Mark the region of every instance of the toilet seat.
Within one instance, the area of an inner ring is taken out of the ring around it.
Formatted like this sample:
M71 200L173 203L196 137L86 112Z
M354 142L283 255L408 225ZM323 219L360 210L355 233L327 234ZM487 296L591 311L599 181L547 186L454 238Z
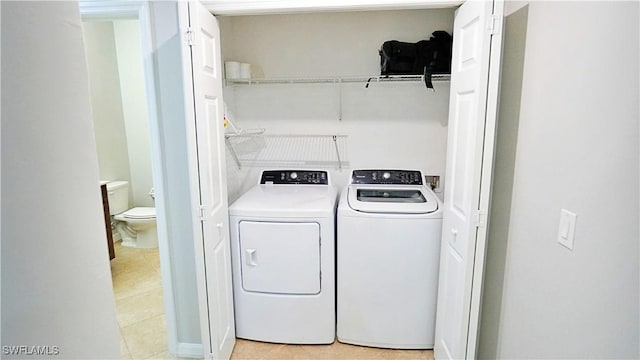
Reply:
M125 211L122 215L123 217L129 219L156 219L156 214L155 207L136 207Z

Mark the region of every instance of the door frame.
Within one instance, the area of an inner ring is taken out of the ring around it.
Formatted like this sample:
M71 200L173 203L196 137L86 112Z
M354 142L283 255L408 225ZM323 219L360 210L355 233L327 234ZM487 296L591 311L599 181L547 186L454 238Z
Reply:
M251 0L221 0L214 3L204 2L207 9L216 16L225 15L283 14L301 12L329 11L421 9L451 7L459 7L463 2L475 0L401 0L397 2L390 0L379 0L357 1L352 0L327 2L319 0L312 0L302 1L295 4L285 1L272 0L259 3ZM486 204L490 209L491 191L491 175L493 167L495 147L491 146L492 151L483 151L482 160L481 186L479 192L480 205ZM500 62L490 61L487 83L487 99L491 109L487 109L485 116L496 116L497 107L493 110L494 104L498 101L499 89ZM481 261L474 261L474 273L478 275L473 277L471 304L472 308L481 309L484 260L484 251L480 255ZM191 169L196 163L197 145L194 132L188 140L190 163ZM192 214L194 225L194 236L199 237L195 242L204 241L200 228L199 209L194 208ZM468 331L478 333L480 320L480 311L471 311ZM485 129L484 145L495 140L495 123ZM477 336L467 342L467 354L471 357L475 356L477 345ZM499 43L492 47L489 55L491 60L501 56L501 37ZM502 0L480 0L494 2L494 14L501 14L504 4ZM485 233L477 238L477 243L486 249L487 234ZM197 175L190 174L192 186L199 186ZM183 16L188 16L188 12L180 7L179 16L183 24ZM199 304L206 304L206 298L202 299L203 290L199 288ZM185 104L192 98L192 94L185 93ZM200 306L201 318L209 310ZM203 282L199 277L198 282L199 287L203 286ZM203 256L202 252L196 249L197 256ZM503 31L500 25L497 31ZM188 79L188 74L184 74L184 78ZM197 263L204 262L200 258ZM184 89L191 89L187 85ZM206 268L198 270L204 272ZM487 218L484 224L488 224Z
M79 8L82 21L104 21L115 20L136 19L140 22L141 49L143 60L145 94L147 101L147 110L149 123L151 146L152 176L155 195L156 220L158 239L163 298L166 326L168 351L173 354L178 354L179 346L177 330L176 301L174 294L173 277L171 262L168 225L166 207L166 191L164 171L165 158L159 120L157 111L155 71L153 59L151 14L148 1L117 1L100 0L96 1L79 1Z

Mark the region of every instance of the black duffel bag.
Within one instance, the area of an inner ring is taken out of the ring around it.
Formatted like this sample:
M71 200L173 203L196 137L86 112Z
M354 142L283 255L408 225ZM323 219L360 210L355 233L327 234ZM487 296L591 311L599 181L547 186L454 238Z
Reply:
M429 40L422 40L415 43L409 43L393 40L384 42L379 52L380 56L381 75L424 75L427 88L433 88L431 77L432 74L443 74L450 73L451 69L452 39L451 35L444 31L435 31Z

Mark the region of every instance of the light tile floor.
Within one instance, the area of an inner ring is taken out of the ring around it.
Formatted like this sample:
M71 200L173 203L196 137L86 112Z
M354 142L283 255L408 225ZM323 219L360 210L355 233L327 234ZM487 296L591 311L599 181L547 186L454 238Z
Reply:
M117 318L120 332L120 348L123 359L174 359L167 351L166 328L163 301L158 249L141 249L124 247L118 241L115 245L116 258L111 261L111 267Z
M111 263L112 276L117 316L120 332L120 346L123 359L177 359L167 351L166 332L158 249L135 249L121 246L121 242L115 243L116 257ZM369 360L400 359L434 360L432 350L402 350L382 349L349 345L336 342L329 345L295 345L267 343L237 339L231 358L237 360L304 359Z
M328 359L345 360L349 359L360 360L413 359L430 360L434 360L433 351L429 350L405 350L383 349L343 344L337 341L329 345L296 345L276 344L259 342L237 339L231 358L233 360L253 359L258 360L285 359Z

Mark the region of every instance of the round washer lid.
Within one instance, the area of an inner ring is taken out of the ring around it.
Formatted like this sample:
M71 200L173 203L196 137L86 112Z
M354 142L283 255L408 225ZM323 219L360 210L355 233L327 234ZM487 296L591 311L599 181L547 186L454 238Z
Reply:
M138 219L155 218L156 214L155 207L136 207L129 210L128 210L122 214L125 218Z

